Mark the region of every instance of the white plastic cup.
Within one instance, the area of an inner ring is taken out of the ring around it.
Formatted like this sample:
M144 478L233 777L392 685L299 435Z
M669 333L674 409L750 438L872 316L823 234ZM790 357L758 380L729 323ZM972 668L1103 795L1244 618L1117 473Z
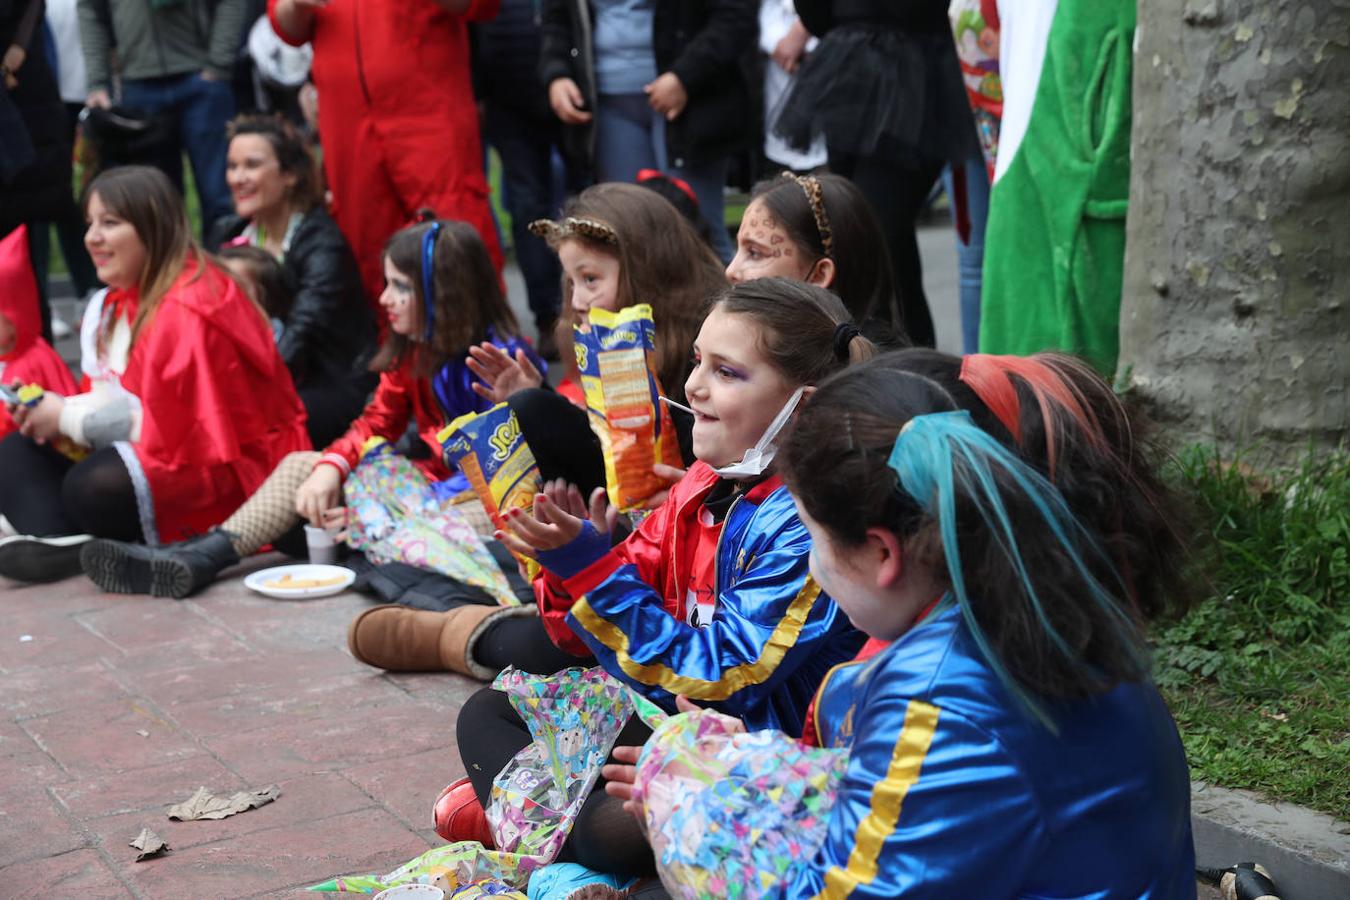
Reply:
M406 884L386 889L375 895L374 900L444 900L445 894L442 889L433 885L423 884Z
M332 534L323 528L305 524L304 529L308 551L309 563L314 564L334 564L337 560L337 545Z

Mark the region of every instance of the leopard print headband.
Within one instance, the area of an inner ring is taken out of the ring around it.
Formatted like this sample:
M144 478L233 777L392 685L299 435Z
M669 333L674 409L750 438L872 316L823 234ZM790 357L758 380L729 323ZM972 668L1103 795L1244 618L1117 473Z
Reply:
M553 246L568 238L577 237L617 246L619 241L616 231L606 223L590 218L567 217L559 221L544 219L535 220L529 224L528 229L532 234L542 237Z

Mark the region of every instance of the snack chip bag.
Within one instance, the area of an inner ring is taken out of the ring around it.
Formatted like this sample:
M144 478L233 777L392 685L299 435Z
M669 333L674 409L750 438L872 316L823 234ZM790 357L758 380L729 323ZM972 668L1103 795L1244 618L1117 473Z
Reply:
M668 483L654 474L651 467L658 462L678 468L683 466L669 410L659 400L661 389L655 371L655 332L650 305L640 304L615 312L599 309L589 310L589 327L575 326L575 352L592 429L600 440L605 460L607 488L610 502L623 513L638 509L649 497L669 487Z
M467 478L496 527L509 533L504 514L512 508L531 509L542 482L534 456L522 435L518 420L508 404L500 403L481 413L470 413L457 418L438 434L447 466L459 469Z

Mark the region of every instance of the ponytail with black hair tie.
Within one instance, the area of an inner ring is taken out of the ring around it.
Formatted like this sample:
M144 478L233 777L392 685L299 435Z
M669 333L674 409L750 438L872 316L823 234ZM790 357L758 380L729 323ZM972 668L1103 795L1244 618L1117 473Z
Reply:
M844 322L837 325L834 332L833 348L836 359L841 362L847 362L850 357L850 346L854 338L861 335L860 329L851 322Z

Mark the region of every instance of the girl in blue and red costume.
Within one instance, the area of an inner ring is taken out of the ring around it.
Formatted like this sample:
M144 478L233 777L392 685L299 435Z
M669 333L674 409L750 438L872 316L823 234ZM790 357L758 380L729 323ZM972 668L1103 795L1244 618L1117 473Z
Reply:
M388 240L383 256L386 284L379 301L387 316L390 336L370 366L381 373L373 399L347 432L321 452L292 453L281 462L254 495L219 527L199 538L166 547L148 548L111 541L95 541L82 560L86 574L107 591L186 597L211 583L221 570L283 536L305 519L315 526L335 524L341 517L342 483L362 456L364 443L376 436L395 444L413 421L422 442L435 447L435 434L453 418L491 405L471 389L476 377L466 367L468 347L487 340L509 352L524 351L541 370L545 365L518 335L518 324L502 296L488 253L474 228L462 222L434 221L405 228ZM430 482L439 482L452 477L439 455L428 448L412 460Z
M806 704L829 667L854 656L863 640L807 573L809 539L773 467L776 436L813 386L831 373L871 354L871 345L858 335L839 299L823 289L784 279L766 279L731 287L713 305L694 344L694 367L684 387L695 416L693 447L697 460L664 501L623 543L611 548L602 490L585 502L557 490L540 496L533 513L512 517L513 534L500 536L515 551L536 557L546 570L535 581L540 610L554 639L596 658L610 673L669 709L678 693L695 696L762 726L799 732ZM477 825L494 776L531 737L501 693L486 688L464 703L457 730L462 758L478 799L467 798L451 837L487 837ZM651 852L619 804L598 791L586 801L562 855L599 871L634 874L652 871ZM646 736L636 719L624 729L628 742Z
M782 471L813 540L811 572L858 627L892 644L866 663L838 668L821 689L817 723L822 744L848 753L823 843L759 896L1172 898L1194 895L1188 770L1177 730L1149 676L1143 621L1164 603L1119 568L1146 559L1160 570L1175 568L1181 546L1164 531L1147 551L1127 550L1071 512L1062 491L974 422L939 382L880 359L827 381L815 394L783 447ZM1110 468L1123 464L1109 450L1074 446L1093 437L1071 427L1056 432L1058 462L1074 457L1075 477L1105 485L1124 481L1119 472L1089 470L1088 459ZM611 791L628 797L633 769L610 766ZM636 748L615 749L616 759L637 760Z

